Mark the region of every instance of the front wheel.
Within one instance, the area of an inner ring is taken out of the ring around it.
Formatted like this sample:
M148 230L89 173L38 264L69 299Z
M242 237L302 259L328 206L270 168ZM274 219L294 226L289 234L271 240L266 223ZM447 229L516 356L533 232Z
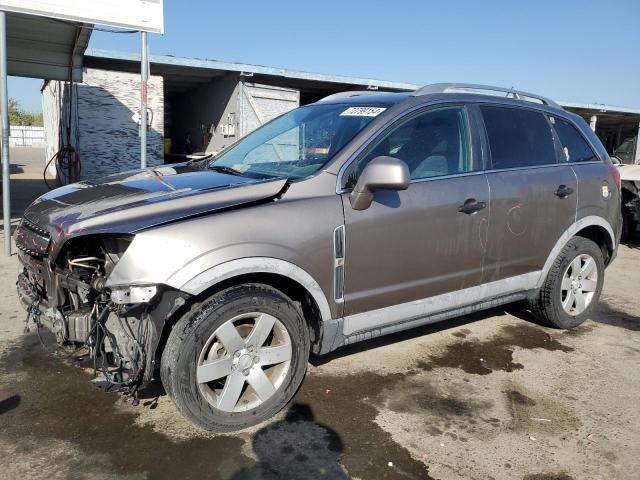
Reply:
M570 240L557 257L548 273L544 283L537 295L531 302L531 307L534 314L539 320L553 327L567 329L573 328L581 324L589 317L598 301L603 285L605 268L603 254L599 246L591 240L581 237L575 237Z
M229 431L241 429L257 424L273 416L293 397L305 375L310 347L309 332L298 305L278 290L263 284L246 284L228 288L215 294L203 303L196 306L177 322L168 338L161 362L161 378L167 392L181 413L202 428L213 431Z

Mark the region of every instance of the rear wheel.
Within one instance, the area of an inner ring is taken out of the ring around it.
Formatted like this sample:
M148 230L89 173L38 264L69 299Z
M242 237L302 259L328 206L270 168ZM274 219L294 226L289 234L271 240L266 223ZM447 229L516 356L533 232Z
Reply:
M628 242L633 240L636 233L636 224L635 219L633 213L630 208L626 206L634 198L632 194L627 190L623 190L622 195L621 207L622 215L622 225L621 242Z
M197 305L175 325L167 341L161 364L161 378L168 394L182 413L193 422L207 430L218 431L238 430L261 422L273 416L293 397L305 374L309 352L309 333L298 305L275 288L259 284L246 284L229 288L217 293L201 304Z
M534 314L539 320L552 327L568 329L578 326L589 317L598 301L602 288L604 277L604 263L603 254L599 246L592 241L582 237L573 237L559 254L547 275L545 281L536 298L531 301L531 307Z

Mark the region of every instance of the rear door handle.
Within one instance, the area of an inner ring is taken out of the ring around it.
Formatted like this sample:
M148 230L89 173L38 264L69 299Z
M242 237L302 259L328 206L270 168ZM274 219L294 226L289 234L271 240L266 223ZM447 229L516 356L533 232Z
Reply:
M472 215L483 209L487 206L486 202L481 201L479 202L474 199L475 198L470 198L465 201L463 205L459 206L458 211L465 214Z
M567 186L563 184L558 187L558 189L553 193L560 198L564 198L572 194L573 194L574 190L570 187L567 187Z

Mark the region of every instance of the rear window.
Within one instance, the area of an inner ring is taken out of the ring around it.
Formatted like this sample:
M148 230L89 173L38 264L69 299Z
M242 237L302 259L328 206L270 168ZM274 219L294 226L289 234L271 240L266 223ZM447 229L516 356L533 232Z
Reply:
M572 124L562 119L555 117L549 117L555 129L563 150L562 160L568 162L574 162L597 161L598 159L591 148L583 137Z
M556 164L555 150L552 132L549 123L541 113L523 109L491 106L482 106L481 109L488 137L493 169L501 169Z

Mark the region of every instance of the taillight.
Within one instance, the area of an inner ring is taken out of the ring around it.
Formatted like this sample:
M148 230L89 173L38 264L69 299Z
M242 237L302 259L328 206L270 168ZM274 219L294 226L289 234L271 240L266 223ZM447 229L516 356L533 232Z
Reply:
M619 169L616 165L612 163L608 163L607 165L610 172L613 178L614 182L620 192L621 189L621 177Z

